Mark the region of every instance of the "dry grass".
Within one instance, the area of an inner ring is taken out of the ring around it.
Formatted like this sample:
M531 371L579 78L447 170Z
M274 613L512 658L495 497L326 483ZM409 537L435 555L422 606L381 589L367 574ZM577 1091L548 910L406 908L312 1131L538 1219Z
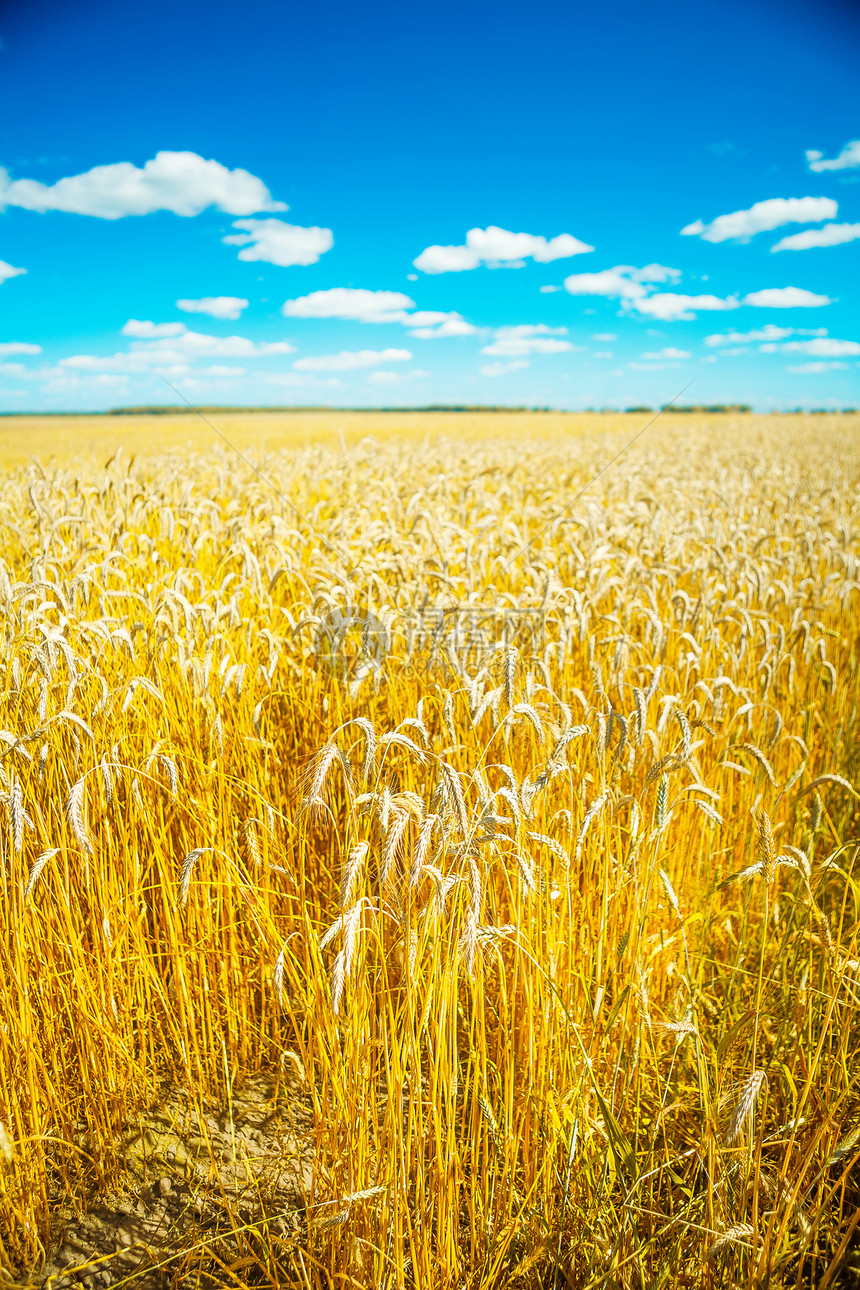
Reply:
M195 1122L202 1145L182 1186L211 1205L182 1243L163 1242L163 1283L250 1286L508 1287L849 1284L860 1220L858 876L860 521L857 418L666 417L568 511L579 489L636 428L628 418L544 417L376 418L317 416L250 419L243 443L289 504L225 451L155 453L190 425L96 423L93 460L71 463L39 436L13 444L1 491L3 646L0 674L0 920L0 1265L7 1280L49 1271L61 1224L120 1194L142 1201L141 1124ZM290 1120L297 1193L286 1216L282 1172L225 1177L222 1151L246 1139L233 1111L268 1074L267 1096ZM102 436L120 434L141 456L109 456ZM97 1271L126 1276L131 1265L105 1257Z

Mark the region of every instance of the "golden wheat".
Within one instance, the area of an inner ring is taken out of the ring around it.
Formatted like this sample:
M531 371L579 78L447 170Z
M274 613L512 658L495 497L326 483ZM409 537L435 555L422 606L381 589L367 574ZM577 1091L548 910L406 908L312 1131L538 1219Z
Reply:
M0 874L0 1273L8 1282L62 1272L65 1230L87 1269L183 1284L426 1288L692 1284L724 1267L732 1285L816 1284L847 1261L860 1207L857 1179L858 948L860 509L856 418L666 418L575 503L569 502L631 434L625 418L473 417L448 424L404 413L384 429L369 418L254 419L227 432L269 434L254 458L277 491L221 451L167 450L170 424L144 422L161 440L133 459L16 461L1 483ZM169 1240L99 1244L94 1214L157 1208L172 1217ZM272 1078L254 1137L243 1136L261 1076ZM255 1163L262 1134L276 1165Z

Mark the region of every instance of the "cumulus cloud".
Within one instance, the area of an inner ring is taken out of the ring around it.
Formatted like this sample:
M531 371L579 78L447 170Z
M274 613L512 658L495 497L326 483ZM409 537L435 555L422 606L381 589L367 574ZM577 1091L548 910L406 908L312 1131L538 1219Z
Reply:
M376 370L372 372L365 378L367 382L375 384L391 385L413 380L427 378L432 374L428 371L415 369L406 373L383 370Z
M412 263L424 273L433 274L471 270L480 266L480 258L465 245L430 245Z
M289 317L318 318L337 318L369 323L404 322L408 317L406 310L415 310L415 303L409 296L399 292L358 288L337 287L332 289L315 291L305 296L287 300L282 307L281 313Z
M682 228L681 234L687 236L698 236L709 242L716 243L731 240L746 242L759 232L768 231L789 223L814 223L835 218L838 210L838 203L831 198L819 197L775 198L755 203L751 208L719 216L707 225L700 219Z
M598 272L572 275L564 280L565 289L572 295L595 295L619 299L625 312L634 311L644 316L669 321L694 318L697 310L724 310L737 308L739 303L736 297L722 298L707 294L694 296L671 292L653 292L656 285L676 282L681 276L681 270L658 264L649 264L640 269L630 265L620 265Z
M497 340L491 344L482 348L481 352L488 355L509 356L537 353L548 354L574 351L574 347L569 341L565 341L546 338L523 338L511 337Z
M149 339L180 336L187 331L186 325L180 322L156 323L146 320L140 320L132 318L127 321L121 329L121 334L132 337Z
M27 270L23 268L17 268L6 262L0 259L0 283L8 279L21 275L26 274Z
M860 223L851 223L837 224L826 224L821 229L810 229L784 238L771 247L772 252L787 250L795 251L843 244L860 238Z
M841 362L812 362L804 364L787 366L786 371L794 373L811 374L821 374L836 369L847 369L849 365Z
M525 338L550 335L563 336L568 334L568 329L564 326L553 327L542 323L540 324L527 324L513 325L497 328L494 334L498 337L508 337L513 336Z
M466 321L457 312L443 316L437 325L426 325L420 326L410 331L411 336L422 339L442 338L476 334L479 329ZM423 315L424 310L410 316L406 325L411 328L414 321Z
M84 173L63 178L52 185L29 179L11 180L7 171L0 169L0 209L11 205L38 212L54 210L112 219L164 210L183 216L195 216L211 205L232 215L248 215L261 211L283 211L289 208L283 203L274 201L262 181L243 169L230 169L213 160L207 160L192 152L160 151L140 169L128 161L98 166Z
M496 226L489 226L485 229L475 228L467 232L465 244L452 246L434 245L425 248L413 262L415 267L428 274L471 270L483 265L490 267L523 267L527 258L542 263L593 251L594 247L567 233L560 234L550 239L538 235L511 232Z
M755 307L778 308L821 307L835 302L828 296L814 293L807 290L794 287L762 289L742 298L741 304Z
M740 306L737 297L723 298L707 294L693 296L679 293L660 293L624 302L627 307L645 316L667 321L689 320L695 318L697 311L714 311L731 310Z
M184 312L205 314L218 319L229 320L235 320L240 317L242 310L248 307L249 303L248 299L229 296L207 297L197 299L179 299L175 302L177 308Z
M752 292L741 298L736 295L721 297L711 294L692 295L675 292L657 292L653 287L664 282L674 282L681 277L682 271L653 263L641 269L626 265L619 265L599 272L570 275L564 282L565 289L572 295L593 295L619 299L624 312L632 312L663 321L691 320L701 311L721 311L734 310L742 305L754 307L776 308L818 307L832 303L829 297L795 287L773 288Z
M667 347L659 351L642 353L641 358L648 361L675 360L682 360L691 358L691 353L674 347Z
M72 355L59 361L59 368L93 372L118 372L135 373L153 370L181 375L189 370L189 364L196 359L213 357L234 358L260 358L296 352L295 347L287 342L255 342L243 336L218 337L186 330L184 324L159 324L131 319L122 329L123 334L135 337L127 351L105 356L88 354Z
M575 347L568 341L555 338L567 334L567 327L554 328L543 324L526 324L496 328L493 342L483 347L481 352L490 356L513 357L536 353L550 353L571 352Z
M748 306L760 308L785 308L818 307L833 303L829 297L794 287L764 289L750 293L740 299L735 295L724 298L711 295L689 295L677 293L661 293L621 300L623 307L645 316L666 321L691 320L701 311L720 311L733 310L741 306Z
M615 333L597 333L592 335L592 339L602 343L609 343L617 340L619 336Z
M811 329L799 329L780 327L774 324L765 324L764 327L746 332L741 332L734 330L724 333L713 334L705 337L705 346L712 347L731 344L742 344L752 342L771 342L785 339L793 335L826 336L827 328Z
M169 352L186 356L203 356L214 355L228 357L264 357L295 352L295 346L286 341L270 342L256 342L246 337L236 335L224 337L184 330L182 334L148 340L144 339L133 341L130 348L132 352L159 353Z
M113 372L136 373L147 372L153 369L163 371L173 365L175 374L182 374L188 370L187 362L181 361L183 356L165 351L149 352L133 352L128 351L107 355L76 354L59 360L58 367L60 371L69 369L80 372Z
M603 271L571 275L564 279L564 289L573 295L594 295L631 300L645 297L654 284L678 280L681 276L680 270L657 264L649 264L640 269L630 265L619 265Z
M840 153L834 159L825 159L823 152L816 150L807 150L805 155L810 170L816 172L832 171L844 169L860 167L860 140L853 140L844 145Z
M304 266L316 263L333 245L333 235L330 229L313 226L305 227L290 224L277 219L241 219L233 222L233 227L244 231L221 238L224 244L242 246L237 258L244 261L264 261L281 267Z
M431 328L449 321L462 319L459 313L453 312L426 310L417 310L401 320L411 327L418 327Z
M509 362L499 361L481 366L479 370L481 375L493 378L505 375L520 370L527 369L530 365L528 360L514 360Z
M323 378L308 374L295 372L263 374L258 378L263 384L281 387L309 386L324 387L336 387L341 385L340 379L336 377Z
M832 338L819 338L805 341L790 341L783 343L780 347L783 351L800 353L816 357L840 357L860 355L860 343L855 341Z
M394 291L339 287L314 292L285 302L281 311L285 316L311 318L338 318L370 324L401 324L410 329L410 335L420 339L432 339L475 334L479 330L454 311L417 310L414 301L406 294Z
M293 365L296 370L305 371L343 371L383 365L390 362L410 361L414 355L406 349L388 348L383 350L342 351L337 354L311 356L296 361Z
M37 344L22 342L0 342L0 356L13 355L11 354L34 355L42 353L42 347Z

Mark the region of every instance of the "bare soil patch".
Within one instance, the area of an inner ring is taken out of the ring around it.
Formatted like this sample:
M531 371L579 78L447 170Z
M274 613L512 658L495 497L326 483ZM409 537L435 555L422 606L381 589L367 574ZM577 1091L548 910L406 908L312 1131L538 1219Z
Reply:
M81 1213L61 1213L46 1264L29 1282L49 1290L130 1285L139 1290L161 1290L182 1280L194 1267L193 1278L197 1284L235 1283L235 1277L200 1276L217 1242L217 1256L236 1271L246 1257L253 1264L261 1235L271 1245L286 1242L305 1226L304 1214L312 1188L313 1156L310 1133L310 1112L301 1099L277 1089L273 1077L260 1075L248 1079L226 1106L200 1113L186 1092L174 1091L160 1108L141 1116L139 1123L127 1129L117 1150L123 1153L127 1181L122 1190Z

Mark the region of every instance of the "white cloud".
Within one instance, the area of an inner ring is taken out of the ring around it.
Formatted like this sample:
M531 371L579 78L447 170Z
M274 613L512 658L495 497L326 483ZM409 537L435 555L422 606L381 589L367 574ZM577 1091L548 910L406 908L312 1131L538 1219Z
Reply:
M855 341L832 338L820 338L803 341L788 341L780 346L782 351L800 353L816 357L839 357L860 355L860 343Z
M642 298L648 294L650 284L675 281L681 277L681 271L657 264L650 264L638 270L635 266L619 265L603 271L570 275L564 281L564 289L573 295L596 295L627 300Z
M772 252L787 250L795 251L843 244L860 238L860 223L851 223L837 224L825 224L821 229L810 229L784 238L770 248Z
M223 377L237 377L246 374L247 369L242 367L237 367L222 365L211 365L210 367L201 369L196 369L198 375L202 376Z
M462 316L456 312L450 312L426 310L418 310L408 315L407 326L414 327L424 327L431 328L437 325L453 320L460 320Z
M133 340L128 351L106 356L85 354L73 355L59 361L59 368L79 371L140 373L152 370L180 375L190 370L188 364L195 359L213 357L238 358L259 358L296 352L295 347L287 342L255 342L243 336L218 337L186 330L183 324L159 324L130 320L122 330L124 334L143 338Z
M132 337L149 339L180 336L188 330L182 322L156 323L146 320L132 319L127 321L121 329L121 334Z
M56 365L48 365L37 368L25 368L21 365L16 364L7 366L17 368L16 377L38 384L44 392L65 391L79 387L106 386L127 384L128 374L99 373L87 370L75 371Z
M548 240L544 237L523 233L511 233L494 225L483 230L475 228L467 233L466 244L485 263L512 261L530 257L537 262L544 263L593 251L593 247L567 233L558 235Z
M821 151L813 150L807 150L805 155L810 170L817 172L831 171L851 168L860 167L860 140L853 140L844 145L840 153L833 159L824 159L824 155Z
M110 355L76 354L59 360L58 367L59 371L69 369L83 373L90 372L110 372L141 373L153 370L166 371L170 365L177 369L173 374L179 374L189 369L182 355L158 350L139 353L129 352L120 352Z
M223 244L243 246L237 258L244 261L262 261L285 267L298 265L305 266L316 263L333 245L333 234L328 228L295 226L276 219L241 219L233 222L233 227L246 231L222 237Z
M23 268L17 268L6 262L0 259L0 283L8 279L21 275L26 274L27 270Z
M682 275L681 270L661 265L657 263L650 263L642 268L633 270L631 275L637 282L649 284L660 284L668 282L676 282Z
M128 161L98 166L84 173L64 178L51 185L28 179L11 180L5 170L0 169L0 208L11 205L39 212L55 210L111 219L166 210L182 216L194 216L211 205L232 215L247 215L260 211L288 210L283 203L274 201L262 181L243 169L230 170L214 160L207 160L192 152L160 151L140 169Z
M755 307L776 308L819 307L834 303L828 296L814 293L807 290L794 287L785 287L759 290L743 297L741 304Z
M540 293L554 293L562 290L563 288L559 285L544 285L539 288Z
M496 337L522 337L526 338L545 335L564 336L568 335L568 328L564 326L553 327L543 323L539 324L525 324L504 326L496 329L494 333Z
M471 270L480 266L480 258L466 246L453 245L449 246L433 245L424 249L412 263L424 273L433 274Z
M370 350L352 351L341 351L340 353L307 357L296 361L293 365L296 370L305 371L334 371L351 370L380 365L391 362L410 361L413 356L411 352L404 349L389 348L379 351Z
M0 372L17 375L24 373L28 370L23 364L11 362L0 362Z
M627 266L619 266L602 271L569 275L564 281L564 289L573 295L596 295L608 297L630 298L647 295L647 288L628 275L634 271Z
M296 372L287 372L285 373L277 373L263 374L258 378L263 384L281 387L309 386L324 387L336 387L341 385L340 379L336 377L321 378L313 375Z
M0 342L0 356L15 354L19 354L34 355L42 352L42 347L38 345L24 342Z
M614 333L597 333L592 335L591 339L604 343L610 343L618 339L618 335Z
M322 318L335 318L360 321L366 323L406 322L408 317L405 311L415 309L415 302L408 296L400 292L338 287L313 292L305 296L288 300L284 304L281 311L287 317Z
M155 339L132 341L131 351L161 354L168 352L181 355L183 359L191 356L264 357L295 352L296 347L288 342L255 342L239 335L220 337L184 330L181 335Z
M235 320L240 317L242 310L248 307L249 303L248 299L229 296L207 297L197 299L180 299L175 302L177 308L184 312L206 314L218 319L229 320Z
M780 286L750 293L741 299L733 295L687 295L676 292L651 292L655 284L675 281L681 277L681 270L666 267L662 264L646 264L645 268L635 268L627 264L615 264L615 268L608 268L596 273L573 273L565 279L565 289L572 295L599 295L619 299L624 312L632 311L668 323L693 319L699 311L734 310L744 304L759 308L801 308L833 303L828 297L804 290L798 286Z
M305 296L285 301L281 313L290 317L347 319L369 324L401 324L411 329L411 335L419 339L432 339L475 334L479 330L464 319L458 312L450 311L417 310L414 302L408 295L393 291L338 287L314 292Z
M439 314L432 311L418 311L407 318L406 325L413 329L415 322L432 318L437 320L436 325L429 324L427 321L410 331L411 336L422 339L432 339L475 334L480 330L463 319L461 315L455 312L447 314Z
M667 347L659 351L642 353L641 359L651 361L670 360L681 360L688 359L692 356L690 352L672 347Z
M831 198L819 197L775 198L755 203L751 208L719 216L706 225L699 219L681 229L681 234L687 236L696 235L709 242L716 243L728 240L747 241L759 232L768 231L789 223L813 223L835 218L839 204Z
M609 359L613 358L613 351L594 351L591 356L593 359Z
M489 226L485 229L475 228L467 232L465 244L451 246L433 245L426 248L413 262L415 267L428 274L472 270L483 264L489 267L523 267L527 258L542 263L593 251L593 247L566 233L548 239L538 235L510 232L497 226Z
M811 362L809 363L791 366L786 366L786 371L794 373L813 374L818 374L837 369L847 369L849 365L841 362Z
M431 376L430 372L416 369L406 373L395 372L384 370L377 370L372 372L365 378L367 382L375 384L384 384L388 385L401 383L412 380L425 378Z
M513 360L515 361L505 362L500 361L484 365L480 367L480 374L484 376L493 378L508 374L520 370L527 369L530 365L527 360Z
M628 309L634 309L642 315L668 321L689 320L695 317L697 311L714 311L731 310L737 308L740 303L735 296L723 298L708 294L694 296L675 293L658 293L653 295L624 302Z
M482 348L481 352L488 355L511 356L535 353L550 354L555 353L570 352L574 350L574 346L567 341L539 338L512 338L498 340L489 345Z
M705 345L711 347L728 344L738 344L761 341L768 342L781 340L796 335L826 336L827 328L811 329L798 329L781 327L767 323L764 327L746 332L741 332L734 330L724 333L713 334L705 337Z
M513 357L536 353L556 353L573 351L574 347L569 341L554 338L558 336L567 334L567 327L554 328L543 324L525 324L498 328L494 332L494 342L482 348L481 352L488 355L503 357Z
M572 295L596 295L620 299L623 309L628 312L632 310L644 316L666 321L694 318L697 310L725 310L737 308L739 303L736 297L722 298L707 294L694 296L672 292L652 293L656 284L677 281L681 276L680 270L657 264L649 264L640 269L627 265L620 265L598 272L572 275L565 279L564 287Z

